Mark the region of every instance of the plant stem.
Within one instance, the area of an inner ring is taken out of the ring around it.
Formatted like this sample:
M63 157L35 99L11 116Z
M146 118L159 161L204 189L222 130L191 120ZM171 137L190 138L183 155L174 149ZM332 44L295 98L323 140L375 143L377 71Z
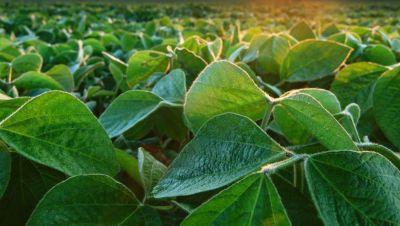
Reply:
M261 128L265 131L267 129L268 123L270 119L274 106L275 105L272 97L270 97L267 95L266 94L267 100L267 102L268 108L267 108L262 121L261 124Z
M299 155L295 155L287 159L271 164L269 164L263 167L261 171L265 174L270 174L274 173L279 170L293 165L294 164L308 157L309 156L305 154L301 154Z

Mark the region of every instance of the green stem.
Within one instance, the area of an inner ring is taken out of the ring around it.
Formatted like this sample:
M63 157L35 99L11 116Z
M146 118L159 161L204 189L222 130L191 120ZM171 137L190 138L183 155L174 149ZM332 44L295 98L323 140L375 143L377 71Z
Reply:
M267 104L268 106L265 112L263 119L261 123L261 128L265 131L267 129L268 123L272 114L273 109L275 104L273 98L267 95L266 94L267 100Z
M261 171L265 174L272 174L279 170L280 170L293 165L298 162L308 157L308 155L304 154L300 154L302 155L295 155L287 159L271 164L269 164L263 167Z

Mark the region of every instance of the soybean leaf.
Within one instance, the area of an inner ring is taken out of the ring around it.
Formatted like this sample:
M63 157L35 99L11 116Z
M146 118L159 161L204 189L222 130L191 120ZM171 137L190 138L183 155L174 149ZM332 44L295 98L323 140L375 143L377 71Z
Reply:
M62 86L64 90L68 92L72 92L74 88L74 78L68 67L65 65L56 65L45 73L56 81Z
M305 170L307 182L313 199L321 218L325 225L396 225L400 220L400 216L398 213L400 209L400 192L395 188L400 186L400 171L385 158L381 155L371 152L339 151L330 151L312 155L305 163Z
M396 57L395 55L390 48L384 45L380 44L375 44L377 45L368 45L364 50L362 57L365 61L373 62L379 64L388 66L396 63Z
M273 35L262 45L259 51L259 56L257 60L258 65L262 68L264 72L270 74L279 75L280 67L283 62L285 57L289 50L290 46L289 42L285 38L275 35Z
M345 63L348 57L351 52L351 48L337 42L316 40L306 40L297 44L290 49L283 62L280 69L280 75L281 79L291 82L295 82L310 81L322 78L334 73L343 63Z
M332 114L336 114L340 112L341 110L341 105L337 97L331 92L327 90L316 88L303 88L305 89L300 89L289 91L287 95L291 95L304 94L309 95L316 99L326 110Z
M51 91L38 96L30 100L10 116L0 123L0 138L18 153L34 161L48 166L61 171L69 175L98 172L113 175L118 171L118 165L112 145L103 128L86 106L77 99L69 94L58 91Z
M302 21L295 25L290 29L289 34L295 38L296 40L301 41L308 39L315 39L315 35L311 28L306 22Z
M3 120L14 112L25 103L30 99L26 97L22 97L20 98L16 98L4 100L0 100L0 121L2 121Z
M271 175L275 186L277 189L292 225L305 226L309 226L311 225L316 226L323 225L320 219L319 219L317 211L307 191L301 191L301 188L295 187L292 182L280 175L281 173L279 170L278 173ZM292 168L288 169L292 171Z
M372 107L372 95L375 82L381 74L387 70L385 67L376 64L364 62L360 62L358 63L350 64L339 72L336 76L331 86L331 91L336 94L337 97L343 105L347 105L351 103L357 103L360 107L363 113Z
M367 151L376 152L382 155L390 161L391 161L393 165L395 165L399 170L400 168L400 156L398 152L397 153L382 145L374 143L361 143L357 144L360 150L365 151Z
M104 66L104 62L100 61L98 62L80 67L76 70L73 74L74 79L75 87L79 87L87 77L91 74L97 69Z
M11 174L7 189L0 201L0 225L25 225L28 218L35 206L46 192L57 183L61 181L66 177L63 174L44 166L35 163L15 153L11 155L12 159L11 168Z
M312 133L289 112L287 111L279 105L276 105L273 113L274 117L274 121L278 126L280 130L285 136L290 143L295 144L304 144L309 143L312 136ZM330 92L326 90L312 88L314 89L302 89L291 91L284 95L290 96L291 95L306 94L311 96L317 100L319 104L317 104L318 108L321 104L330 114L336 114L340 112L341 108L340 104L335 95Z
M55 90L64 90L64 88L61 84L51 77L43 73L30 71L32 72L30 72L24 73L14 80L13 79L13 83L18 89L29 90L44 88Z
M198 74L207 66L207 62L204 61L201 57L197 55L193 52L185 48L178 48L174 51L177 57L177 62L180 68L183 68L191 76L192 80L197 77Z
M189 142L175 159L166 174L160 181L153 191L154 197L159 198L189 195L218 188L230 183L247 174L259 168L264 164L278 160L284 155L284 149L264 132L264 131L248 118L232 113L226 113L215 117L206 122L198 132L194 139Z
M145 205L141 206L139 206L133 213L122 222L117 225L124 226L157 226L164 225L161 220L160 217L159 213L153 208L149 206ZM168 222L163 222L166 223L170 223Z
M329 111L326 110L316 99L309 95L299 93L301 94L291 95L282 99L277 103L276 107L281 108L281 110L287 113L290 117L294 119L312 134L321 144L330 149L337 150L345 148L354 150L358 150L350 136Z
M13 76L16 77L22 74L30 71L34 71L38 72L40 71L42 67L43 61L42 57L38 54L34 53L29 53L27 54L21 55L14 59L11 63L13 71Z
M195 132L201 127L204 122L213 117L222 113L229 112L237 113L248 117L254 120L258 120L262 118L268 106L266 97L262 90L259 89L247 73L239 67L227 61L219 61L208 65L204 71L197 78L189 90L186 97L186 101L184 105L184 113L190 129Z
M9 182L11 171L11 154L3 150L1 150L3 148L0 148L0 191L0 198L2 197L5 192ZM0 145L5 145L1 143L0 143Z
M155 114L162 108L181 108L181 105L175 105L164 100L160 97L150 92L142 90L132 90L124 93L117 97L103 113L99 119L102 124L111 138L120 135L129 130L139 130L146 131L152 128L151 123L146 123L146 120L150 120L150 117Z
M207 58L207 61L210 62L217 60L218 60L222 52L223 46L223 41L222 39L218 37L213 41L207 43L207 48L203 48L207 50L208 51L204 51L208 54L206 54Z
M143 149L141 147L138 152L138 164L139 168L140 176L146 195L150 196L153 188L158 182L160 180L167 170L167 167L160 162L156 159L149 153Z
M251 62L255 60L256 60L259 55L261 47L270 39L270 36L265 34L258 34L253 37L250 43L248 48L245 53L242 59L243 62Z
M245 178L219 193L196 209L182 222L182 226L223 225L244 225L248 226L269 225L291 225L277 191L270 178L262 174L254 174Z
M135 209L139 206L139 202L133 194L123 185L106 175L82 175L72 177L54 186L43 198L36 207L29 219L27 224L28 226L43 225L116 225L125 221Z
M126 73L127 77L127 83L130 88L142 81L150 77L153 73L158 72L164 72L168 69L169 65L169 57L164 53L156 51L147 50L145 51L139 51L135 53L130 57Z
M400 148L400 106L400 102L398 101L400 97L400 66L394 69L386 72L377 80L373 95L373 111L376 121L383 132L388 139L398 148Z
M186 90L186 81L185 74L182 70L178 69L174 69L176 70L173 70L168 74L159 80L152 90L153 93L166 100L172 103L179 103L183 104L185 98Z

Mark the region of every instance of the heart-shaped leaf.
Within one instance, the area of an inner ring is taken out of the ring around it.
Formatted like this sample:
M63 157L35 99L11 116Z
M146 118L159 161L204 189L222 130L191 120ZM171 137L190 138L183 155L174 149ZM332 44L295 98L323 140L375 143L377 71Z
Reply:
M258 169L264 164L277 160L283 157L285 153L283 148L271 138L259 127L253 122L249 118L231 113L227 113L215 117L209 120L198 132L194 139L186 145L172 164L166 174L159 183L153 190L154 196L158 198L189 195L218 188L230 183L247 174Z
M184 106L184 113L188 121L188 125L192 131L196 132L203 124L207 120L222 113L231 112L246 116L254 120L258 120L262 118L267 108L267 99L264 92L256 86L254 82L244 70L237 66L227 61L219 61L208 65L204 71L197 78L188 92Z
M311 40L306 40L297 44L290 49L283 62L280 69L280 75L281 79L291 82L295 82L310 81L322 78L334 73L343 63L345 63L351 52L351 48L339 43L331 41Z
M360 62L358 63L350 64L339 72L336 76L333 82L331 87L331 91L336 94L337 97L343 105L347 105L351 103L357 103L360 107L363 113L367 110L372 107L372 93L374 85L376 81L381 74L387 70L387 68L376 64L364 62Z
M102 173L113 175L117 172L119 167L116 160L112 144L101 125L87 107L77 99L71 95L60 91L54 91L45 93L30 100L26 103L14 113L0 123L0 138L18 153L36 162L43 164L61 171L69 175L73 175L85 173Z
M126 73L127 77L127 84L131 87L146 79L156 72L164 72L168 69L169 65L169 58L166 54L161 52L155 51L145 50L147 51L139 51L132 55L129 60L127 69Z
M328 148L334 150L346 149L357 150L357 148L351 137L330 112L323 107L317 100L310 95L301 93L294 95L290 95L280 100L276 106L286 113L292 118L302 125L302 127L308 130L322 144Z
M125 186L106 175L80 175L68 179L58 184L49 191L38 204L32 214L27 224L28 226L45 225L116 225L124 222L135 210L139 206L139 202L134 195Z
M250 226L267 225L276 226L291 225L277 191L270 178L262 174L253 174L227 188L197 208L182 222L182 226L224 225L243 225Z
M110 137L115 137L129 130L137 130L131 132L138 133L145 133L153 127L152 123L147 121L154 115L163 108L178 108L182 109L182 105L174 104L167 102L160 97L150 92L142 90L132 90L124 93L117 97L103 113L99 119Z
M339 151L330 151L312 155L308 160L306 160L305 167L306 177L311 194L321 218L325 225L394 225L400 222L400 194L398 189L393 189L400 186L400 171L385 158L378 154L371 152Z

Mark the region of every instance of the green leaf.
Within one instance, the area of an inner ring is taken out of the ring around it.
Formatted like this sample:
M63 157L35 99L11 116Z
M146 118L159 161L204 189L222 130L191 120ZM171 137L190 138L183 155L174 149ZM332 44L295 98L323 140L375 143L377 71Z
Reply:
M74 78L72 74L67 66L62 64L60 65L56 65L46 72L46 74L56 81L63 87L65 91L70 92L72 92L74 88Z
M46 192L57 183L61 181L66 177L63 174L44 166L35 163L15 153L12 155L11 174L7 189L0 201L0 225L25 225L28 218L35 206Z
M331 86L331 91L336 94L337 97L343 105L347 105L351 103L357 103L360 107L363 113L372 107L372 97L373 89L375 82L381 74L387 70L387 68L376 64L364 62L360 62L358 63L350 64L339 72L336 76Z
M68 179L54 186L43 198L36 207L29 219L27 224L28 226L45 225L116 225L123 222L139 205L139 202L133 194L123 185L106 175L80 175Z
M84 104L70 94L58 91L51 91L38 96L30 100L14 113L5 120L0 123L0 138L17 152L22 155L34 161L59 170L69 175L73 175L85 173L101 173L113 175L118 171L118 166L112 144L104 130L94 116Z
M5 192L9 182L11 171L11 154L2 150L0 150L0 193L0 198L2 197ZM0 145L3 145L1 142Z
M308 39L314 39L316 38L314 33L310 26L305 22L303 20L295 25L290 29L289 34L295 38L296 40L301 41Z
M16 77L22 74L30 71L34 71L38 72L40 71L42 67L43 61L42 57L38 54L34 53L29 53L16 57L11 63L13 71L13 76Z
M390 161L391 161L393 165L395 165L399 170L400 168L400 157L399 153L397 153L382 145L374 143L361 143L357 145L361 151L369 151L378 153L382 155Z
M337 97L331 92L327 90L316 88L306 88L302 89L298 89L294 90L288 92L288 95L306 94L309 95L317 100L326 110L332 114L336 114L340 112L341 110L341 105Z
M101 62L98 62L80 67L73 73L74 81L76 87L79 87L89 75L93 73L95 70L104 66L104 62L100 61Z
M219 61L211 64L199 75L188 92L186 97L186 101L184 105L184 113L188 121L188 125L191 130L195 132L202 126L204 122L213 117L222 113L231 112L246 116L254 120L258 120L262 118L267 108L267 99L264 92L256 86L254 82L244 70L237 66L227 61Z
M142 81L150 77L153 73L158 72L164 72L168 69L169 65L169 58L166 54L161 52L155 51L145 50L147 51L139 51L132 55L129 60L127 70L126 72L127 76L127 83L130 88Z
M160 217L159 213L151 207L149 206L143 205L145 206L140 206L127 218L122 222L117 225L124 226L159 226L164 225L161 220ZM165 222L163 223L167 223L169 222Z
M189 76L190 74L192 78L198 77L196 76L207 66L207 62L193 52L185 48L178 48L174 51L177 57L177 62L181 68L188 72Z
M280 73L281 79L291 82L295 82L310 81L322 78L334 73L347 59L351 52L352 49L342 44L330 41L312 40L306 40L295 45L290 49L283 62L280 69Z
M248 48L246 50L244 55L242 59L243 62L251 62L257 59L258 55L259 55L260 49L269 39L270 41L270 36L265 34L259 34L254 36L249 44Z
M288 141L293 144L304 144L309 143L312 136L312 133L289 112L280 106L276 105L273 113L274 117L274 120L283 134L284 134ZM340 104L335 95L328 91L321 89L310 88L306 89L301 89L290 91L284 95L288 96L302 94L311 95L319 104L317 104L318 108L321 105L329 112L332 114L336 114L340 112L341 108ZM313 104L313 102L310 103Z
M43 73L31 71L23 74L14 80L13 79L13 83L18 89L31 90L45 88L53 90L64 90L64 88L61 84L51 77Z
M120 135L129 130L134 130L138 128L141 130L147 130L151 129L152 125L145 126L145 128L140 128L142 124L147 120L149 120L152 115L157 114L157 111L162 108L181 108L181 105L175 105L164 100L160 97L150 92L142 90L132 90L124 93L117 97L103 113L99 119L102 124L111 138Z
M145 191L147 196L151 196L151 192L153 188L164 175L168 168L156 159L149 153L140 147L138 153L138 158L140 177Z
M398 148L400 149L400 107L400 102L398 101L400 97L400 66L394 69L386 72L377 80L373 95L373 112L376 120L380 128L388 139Z
M305 226L317 226L322 225L322 221L318 218L318 214L307 191L302 191L300 187L295 187L292 182L281 176L279 171L271 176L274 184L277 189L292 225ZM289 170L293 172L293 168L281 169L284 170Z
M264 132L264 131L248 118L243 116L231 113L227 113L215 117L206 122L198 132L194 139L189 142L175 159L167 172L153 191L155 198L159 198L189 195L218 188L230 183L245 175L258 169L264 164L278 160L284 156L284 149Z
M14 112L30 99L31 98L23 97L19 97L21 98L16 98L4 100L0 100L0 121L2 121L3 120Z
M321 218L325 225L396 225L400 220L399 209L400 211L400 193L396 188L400 186L400 171L385 158L381 155L371 152L339 151L330 151L313 155L306 160L305 167L306 178L313 199Z
M289 51L290 45L288 41L284 38L276 35L273 35L262 45L259 51L259 58L256 60L265 73L271 74L278 75L280 71L280 67L283 62L286 55Z
M174 69L176 70L173 70L168 74L159 80L152 90L153 93L166 100L172 103L179 103L183 104L184 102L186 91L186 79L185 74L182 70L178 69Z
M270 178L262 174L253 174L227 188L197 208L182 222L181 226L226 225L226 226L233 225L253 226L266 225L291 225L277 191Z
M379 64L388 66L391 65L396 64L396 56L389 47L386 46L381 44L377 44L375 45L369 45L365 48L363 53L362 56L363 60L376 63Z
M308 130L319 142L329 149L335 150L348 149L357 150L357 148L351 137L328 110L325 109L316 99L309 95L299 93L301 94L291 95L277 102L276 108L281 108L282 111L286 112L289 116L297 121L304 128ZM294 127L293 126L292 130L299 129Z

